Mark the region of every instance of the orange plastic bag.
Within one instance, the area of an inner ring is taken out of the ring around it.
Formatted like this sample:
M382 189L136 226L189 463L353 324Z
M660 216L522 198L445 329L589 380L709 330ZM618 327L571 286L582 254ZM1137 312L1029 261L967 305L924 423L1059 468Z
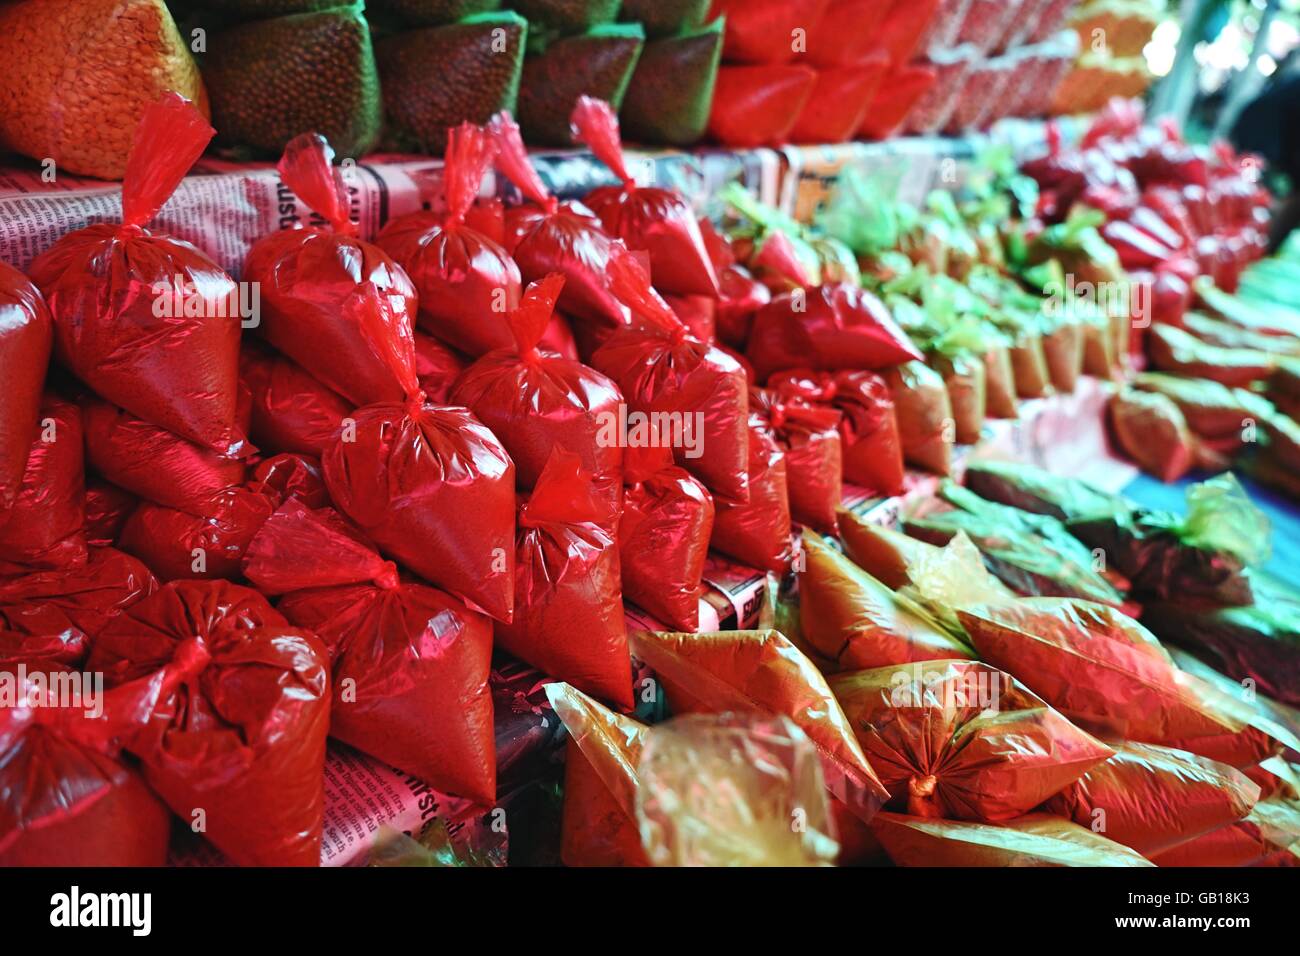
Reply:
M953 409L944 380L938 373L918 360L887 370L884 375L894 401L905 462L940 475L948 475L952 468L952 451L956 436Z
M750 414L748 422L748 501L742 502L715 496L715 518L710 544L712 548L750 567L783 575L790 570L793 555L791 514L786 456L761 414Z
M1196 839L1155 855L1154 862L1160 867L1241 867L1245 866L1300 867L1300 808L1292 801L1272 799L1257 803L1242 821L1208 832Z
M914 867L1143 867L1155 865L1131 849L1067 820L1043 814L1031 814L999 824L921 818L882 812L873 821L872 830L896 865Z
M1176 481L1192 470L1196 457L1196 443L1180 408L1167 396L1128 389L1114 394L1108 404L1109 418L1114 435L1121 449L1136 461L1141 469L1167 483Z
M10 506L18 493L31 445L36 436L43 385L52 346L53 327L49 312L40 293L21 273L0 261L0 380L6 384L0 391L0 512Z

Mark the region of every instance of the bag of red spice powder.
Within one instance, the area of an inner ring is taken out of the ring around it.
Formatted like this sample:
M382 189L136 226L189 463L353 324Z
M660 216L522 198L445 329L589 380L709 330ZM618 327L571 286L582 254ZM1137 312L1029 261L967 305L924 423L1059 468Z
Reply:
M411 342L386 335L389 323L377 315L393 306L370 285L355 308L355 320L364 331L377 352L387 349L386 361L405 391L406 401L372 404L359 409L322 458L325 481L334 504L392 559L498 620L509 621L514 607L515 468L496 436L465 408L430 405L418 389Z
M585 205L599 216L607 232L625 242L630 250L647 250L650 256L652 281L656 289L668 294L718 296L718 281L694 213L685 198L677 191L654 188L640 188L628 172L622 150L617 116L607 103L584 95L574 107L570 122L577 140L588 146L599 160L609 167L621 181L621 186L602 187L591 191L584 198Z
M277 168L283 183L325 220L325 227L308 226L274 232L253 243L245 262L243 279L260 285L261 309L259 333L280 352L294 360L327 387L356 405L400 401L404 396L401 382L361 330L358 313L364 286L374 286L391 307L380 311L371 306L370 322L383 321L390 337L409 343L417 307L416 290L402 268L381 248L358 238L357 225L352 222L347 188L340 170L332 166L333 150L320 134L304 134L289 142Z
M766 418L772 432L785 454L787 471L791 479L788 488L791 513L794 520L830 535L837 533L837 513L843 498L843 452L839 429L842 416L835 408L810 404L798 398L786 400L773 390L751 389L749 399L751 408Z
M57 359L99 395L146 421L221 452L235 440L240 323L234 303L235 283L211 259L190 243L146 231L142 225L153 218L212 138L213 130L192 103L171 92L145 111L135 135L122 187L123 224L101 223L67 234L33 262L28 273L45 296L54 324Z
M717 337L723 344L743 351L747 346L755 315L760 309L771 301L772 295L767 286L755 278L744 266L740 265L729 241L718 232L709 220L701 218L699 222L701 233L719 281L719 296L715 307L714 322Z
M25 472L12 505L6 510L0 510L0 575L85 564L87 552L84 529L84 491L83 436L80 410L74 405L47 396L41 407L39 429L27 457Z
M517 538L515 613L513 623L496 625L497 642L508 652L546 673L627 711L633 704L631 668L623 610L618 545L609 529L614 515L608 501L595 490L591 477L575 455L556 448L530 496L519 507Z
M237 865L319 866L324 806L324 757L329 718L330 683L327 651L315 635L292 627L258 592L222 581L173 582L128 609L105 628L94 643L86 668L102 673L111 689L175 665L187 674L174 692L161 694L149 718L149 727L126 746L142 760L146 781L184 821L193 823L201 810L207 838Z
M421 211L395 218L384 227L376 241L378 245L402 265L417 289L420 302L418 325L444 342L474 358L511 344L511 335L503 318L518 305L522 287L519 268L500 242L478 230L467 218L497 149L495 140L482 128L467 122L449 131L443 174L446 212Z
M416 373L419 386L428 400L436 404L449 404L451 391L456 380L470 363L466 357L446 346L433 337L416 330L414 334L415 362Z
M451 394L451 403L469 408L498 438L513 460L520 488L533 488L556 447L575 454L603 497L610 501L616 515L622 499L623 443L607 440L608 422L616 420L623 398L616 384L603 374L577 362L537 348L564 284L563 276L554 274L528 287L518 308L508 316L515 345L480 358L457 379Z
M27 457L37 432L42 391L52 345L53 327L49 312L38 290L21 273L0 261L0 381L5 385L0 391L0 512L12 504L22 480Z
M137 496L110 483L87 477L85 497L85 522L84 529L88 547L106 547L114 544L127 518L141 501Z
M694 631L698 626L703 572L714 521L713 497L700 481L674 464L668 448L629 448L624 462L624 508L618 535L624 596L673 628Z
M788 476L785 452L779 446L763 416L751 413L747 419L749 495L748 502L736 502L719 496L715 497L715 518L710 543L712 548L750 567L783 575L789 572L793 556L792 527L788 487Z
M492 700L488 684L492 650L492 623L446 594L420 583L400 579L396 565L384 560L359 533L331 509L313 510L290 500L268 520L249 547L244 564L245 575L263 594L282 595L276 607L291 623L315 632L331 653L334 694L331 701L330 735L418 778L439 790L489 805L496 799L496 767Z
M281 454L264 460L255 467L252 477L253 485L261 485L281 503L293 497L309 508L323 508L331 503L325 486L322 467L319 460L305 455Z
M240 378L251 394L250 434L259 449L267 453L293 452L318 456L339 436L343 421L354 408L350 403L291 360L247 342L240 354Z

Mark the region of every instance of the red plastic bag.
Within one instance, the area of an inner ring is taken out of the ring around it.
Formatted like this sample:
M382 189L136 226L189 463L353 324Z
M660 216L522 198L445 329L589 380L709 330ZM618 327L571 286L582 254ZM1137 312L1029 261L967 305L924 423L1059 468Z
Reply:
M240 369L243 382L252 394L250 432L258 448L266 452L295 452L318 456L338 437L343 421L353 409L346 399L331 390L300 366L285 357L247 344L240 355Z
M694 631L699 625L699 603L703 594L702 577L715 515L713 497L700 481L674 464L666 449L628 449L625 465L626 493L618 536L623 595L671 627Z
M712 548L750 567L783 575L789 572L793 557L792 530L786 457L761 415L752 414L747 418L749 497L747 502L738 502L719 497L715 498L715 520L710 544Z
M292 500L281 507L265 524L247 551L244 566L246 577L265 594L282 594L277 606L292 624L315 632L330 651L335 692L331 702L330 735L416 777L439 790L490 806L497 792L492 702L488 679L491 667L492 625L487 618L470 611L452 597L425 585L400 579L396 566L386 560L332 509L312 510Z
M921 358L921 354L894 320L882 302L871 293L847 283L836 283L780 295L757 313L746 353L763 383L772 373L789 368L880 370Z
M0 380L4 385L0 392L0 512L11 505L21 484L28 453L36 436L43 385L52 345L53 327L49 312L39 292L21 273L0 261Z
M779 64L789 62L794 55L793 37L796 29L807 30L821 19L828 0L713 0L708 19L715 20L720 16L726 16L723 54L725 61L735 63Z
M903 68L911 62L937 13L941 0L897 0L880 23L876 36L877 42L888 54L895 69Z
M1142 470L1167 483L1176 481L1186 475L1194 466L1197 454L1197 444L1178 405L1166 395L1126 389L1113 395L1108 404L1107 409L1114 436L1121 449L1136 461Z
M839 429L842 416L836 409L825 406L817 406L796 397L788 400L771 390L753 389L750 393L750 406L766 418L772 433L785 453L787 472L790 477L789 494L791 512L794 520L828 534L837 534L837 512L843 499L843 452Z
M237 865L319 866L324 806L324 759L329 716L330 687L327 652L315 635L293 628L255 591L221 581L172 583L128 609L102 631L92 647L87 669L103 672L110 688L151 674L172 664L192 671L175 692L162 695L151 713L149 730L127 746L141 758L148 783L184 821L205 823L205 836Z
M575 455L556 449L531 494L520 506L518 520L514 621L496 626L497 643L508 652L546 673L627 711L633 706L631 668L623 610L618 544L609 530L612 513L607 501L592 491L591 478Z
M358 238L356 224L352 222L348 191L340 171L332 166L333 150L320 134L306 133L289 142L277 168L283 183L325 220L325 227L305 226L273 232L254 243L246 258L242 278L260 285L261 307L259 331L263 338L329 388L356 405L400 401L404 396L400 379L384 356L377 353L361 328L358 310L365 307L364 287L372 284L391 306L369 314L373 334L375 319L387 324L386 335L409 344L417 308L416 290L402 268L381 248Z
M1203 867L1232 868L1248 866L1289 867L1300 866L1300 850L1296 847L1300 839L1300 810L1293 801L1270 799L1259 802L1243 820L1206 833L1196 839L1155 855L1154 862L1160 867Z
M386 321L380 320L370 340L381 350L386 342L399 351L389 357L408 397L404 403L378 403L359 408L351 417L354 426L342 432L321 458L327 486L335 505L388 555L427 580L499 620L509 620L513 609L514 586L515 468L508 455L491 431L466 409L428 404L417 388L411 342L385 338ZM360 312L364 317L391 307L372 285L363 298L372 301Z
M376 243L403 266L419 293L420 306L418 320L421 327L472 358L512 344L505 316L518 306L522 286L519 268L500 242L466 222L485 174L495 155L496 143L483 129L468 122L449 130L443 175L446 212L419 211L389 221L380 234Z
M262 461L255 468L252 477L252 487L261 486L278 504L293 498L310 508L326 507L330 502L320 461L312 457L290 454L282 454Z
M875 95L890 66L885 54L878 54L851 65L819 69L812 91L789 134L791 142L808 144L839 143L852 139L861 127Z
M719 68L708 125L709 136L720 145L736 148L754 148L784 144L816 86L817 73L809 67L800 65L766 65L762 66L723 66ZM791 46L787 34L786 47Z
M916 1L900 5L896 0L829 0L814 26L807 30L806 47L806 58L813 65L820 68L848 66L860 63L882 49L881 42L893 8L900 6L925 5Z
M80 410L74 405L47 396L41 407L39 428L27 458L24 475L13 503L7 510L0 510L0 575L84 564L87 552L84 529L85 502L84 497L83 436Z
M639 188L627 169L620 142L617 116L607 103L584 95L574 106L571 123L577 140L590 148L597 158L611 169L621 182L621 186L601 187L588 193L583 202L600 218L609 235L623 239L630 250L646 250L650 256L652 282L657 290L668 294L718 296L718 282L694 213L685 198L677 191L655 188Z
M912 816L997 821L1014 818L1026 813L1111 757L1114 751L1068 721L1008 675L979 661L927 661L902 670L897 665L830 677L830 684L874 770L900 807Z
M557 446L576 455L602 495L617 511L622 497L623 444L607 440L608 422L617 420L623 398L613 380L578 362L537 349L565 281L556 274L529 286L519 307L508 317L515 345L482 357L463 373L452 388L451 402L467 407L497 436L514 461L516 478L521 488L533 488Z
M899 66L891 74L883 79L873 98L859 131L863 138L873 140L885 140L897 134L905 125L914 107L923 100L937 82L938 74L935 69L921 64ZM909 6L900 2L899 7Z
M92 397L81 402L87 464L115 485L155 504L201 514L213 494L243 481L246 470L245 458L251 451L244 442L231 444L225 452L218 452L198 445L140 419L109 403Z
M416 373L419 386L428 400L437 404L448 404L451 391L455 381L470 362L460 354L442 344L436 339L417 330L414 334Z
M145 420L208 447L223 451L235 438L240 327L235 282L209 258L189 242L147 232L142 226L154 217L212 137L213 131L193 105L171 92L146 110L135 135L122 187L123 224L101 223L67 234L32 263L29 273L44 295L54 322L57 358L99 395Z
M85 504L85 522L84 529L88 546L93 547L106 547L114 544L127 518L140 502L138 497L107 482L90 478L86 481Z

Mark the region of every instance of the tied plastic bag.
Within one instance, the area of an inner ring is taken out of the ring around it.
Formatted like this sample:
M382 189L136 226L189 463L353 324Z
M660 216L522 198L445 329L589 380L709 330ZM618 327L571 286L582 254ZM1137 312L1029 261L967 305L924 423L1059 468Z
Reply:
M84 529L88 547L106 547L114 544L126 519L139 503L139 499L129 492L102 481L87 478L85 498L85 524Z
M724 54L729 63L777 64L789 62L794 55L791 38L795 30L801 28L805 31L818 24L829 0L713 0L709 19L725 16L726 22Z
M386 560L332 509L313 510L294 500L278 508L251 543L244 559L244 574L264 594L282 595L276 607L292 624L314 632L329 649L335 693L331 701L330 735L416 777L438 790L488 805L496 799L496 772L492 702L488 681L491 665L492 623L438 590L399 578L396 566Z
M1185 417L1173 400L1164 395L1125 389L1115 394L1107 405L1112 431L1121 449L1136 461L1141 469L1167 483L1174 482L1186 475L1196 463L1197 447Z
M330 503L320 461L312 457L290 454L282 454L261 461L253 470L252 481L259 485L279 503L294 498L311 508L325 507Z
M520 505L516 540L514 621L496 626L496 638L502 648L540 670L626 710L633 706L631 666L623 611L618 544L610 531L613 509L592 487L591 478L576 456L556 448L530 496Z
M677 191L648 187L639 187L627 169L620 142L618 120L610 105L584 95L574 107L571 121L577 140L587 146L621 180L621 186L601 187L588 193L583 202L600 218L608 234L623 240L630 249L647 251L650 258L652 280L655 288L664 293L685 296L693 295L718 296L718 280L695 215L686 199Z
M417 388L411 341L388 337L389 323L375 318L377 313L393 306L371 285L357 314L365 329L373 319L376 329L367 337L379 350L389 345L398 349L387 358L406 395L406 402L370 404L353 413L354 428L344 430L322 457L325 481L335 505L391 558L497 620L510 620L514 601L514 465L496 437L465 408L429 405Z
M765 418L772 434L785 454L787 471L791 479L788 489L791 513L794 520L814 529L829 534L837 534L837 512L843 497L843 448L840 433L841 414L834 408L813 405L797 397L788 401L772 390L754 389L750 391L750 404L754 411Z
M869 820L887 796L853 734L852 729L821 674L780 632L769 630L695 634L634 632L630 636L632 652L649 666L665 690L673 714L697 713L718 714L729 712L787 716L810 738L818 750L827 789L863 821Z
M1154 745L1122 742L1111 759L1093 768L1044 804L1044 810L1071 819L1083 827L1098 828L1109 838L1151 858L1174 847L1241 820L1257 802L1260 788L1242 773L1226 765L1187 752Z
M901 439L893 400L887 384L879 374L865 371L847 371L823 373L800 369L775 374L768 379L768 387L783 397L804 399L811 402L830 405L842 413L839 428L842 443L844 480L887 497L902 494L905 478Z
M1154 865L1136 852L1091 830L1059 817L1036 813L999 824L920 818L882 812L873 822L872 831L896 865L918 867L1145 867Z
M1261 801L1239 822L1209 832L1194 840L1155 855L1154 862L1160 867L1239 867L1250 866L1293 867L1300 866L1300 810L1294 801L1271 799Z
M39 428L26 460L25 470L12 505L6 510L0 510L0 575L23 573L36 570L77 566L85 563L87 551L84 529L85 513L82 418L77 406L47 396L41 407Z
M538 348L564 283L563 276L556 274L529 286L521 303L508 317L508 326L514 337L514 345L482 356L456 380L450 396L451 402L468 408L496 435L514 462L516 479L522 489L534 487L555 448L561 448L577 456L601 495L617 511L622 498L623 442L610 439L623 399L614 381L581 363Z
M402 383L383 353L372 345L359 311L370 309L364 320L371 329L382 320L388 337L409 344L418 303L415 288L401 267L381 248L358 238L356 224L352 222L349 195L341 170L332 166L334 151L319 134L303 134L290 141L277 167L282 183L326 222L323 227L306 225L271 233L254 243L246 257L243 279L260 285L261 307L259 330L264 339L332 390L356 405L400 401L404 396ZM377 311L363 291L372 285L391 307Z
M21 273L0 261L0 378L5 384L0 393L0 512L9 507L18 493L31 445L36 436L43 385L52 347L53 327L49 312L39 291Z
M248 388L251 398L249 433L260 450L271 453L297 453L319 456L340 434L344 421L353 409L350 403L291 360L247 343L240 355L241 382Z
M914 817L940 817L994 822L1018 817L1076 782L1081 776L1109 759L1114 751L1068 721L1007 674L975 661L934 661L841 674L830 678L830 684L871 764L897 804Z
M951 401L943 377L920 361L910 361L883 373L894 403L904 459L907 463L941 475L948 475L952 469L952 451L956 438L956 427Z
M653 866L737 867L833 866L840 850L816 746L789 717L746 714L688 715L647 730L638 766L637 813L642 843Z
M821 656L845 671L906 664L918 661L974 658L972 651L929 612L909 598L891 591L812 532L804 531L803 542L806 567L800 578L800 630L803 639Z
M624 509L618 532L623 595L671 627L693 631L699 626L699 603L703 595L702 578L715 516L714 498L699 480L674 464L667 449L629 449L625 463Z
M482 128L465 122L449 132L443 171L443 187L447 210L444 215L424 210L392 219L381 232L376 243L405 269L419 294L418 325L451 346L474 357L512 344L509 326L504 319L520 303L521 283L519 268L499 242L467 223L467 218L495 152L495 143Z
M240 313L235 283L209 258L192 244L142 228L153 219L214 134L204 118L188 101L170 93L146 110L136 132L122 188L122 224L100 223L67 234L32 262L29 273L44 295L54 322L55 351L59 361L98 394L146 421L220 452L235 441Z
M874 294L847 283L832 283L779 296L757 313L746 353L761 382L777 371L794 368L811 368L815 370L881 370L922 358L921 354L894 321L882 302Z
M812 95L817 79L817 72L805 65L723 65L718 70L708 128L709 137L722 146L739 149L781 146L789 140L791 132Z
M819 68L810 94L789 134L792 142L802 144L843 143L855 137L872 105L876 93L889 70L889 59L882 53L874 53L852 64Z
M208 839L237 865L319 866L324 806L323 776L330 693L327 651L314 635L291 627L257 592L225 582L174 582L129 608L102 631L92 647L87 669L102 672L110 689L174 665L192 669L179 688L160 697L149 719L149 729L128 746L142 761L147 782L183 820L194 820L201 809Z
M749 495L747 502L737 502L719 496L715 498L715 519L710 544L712 548L750 567L783 575L790 571L793 555L792 528L786 456L768 427L764 417L751 413L747 423Z
M566 748L560 853L563 864L570 867L647 866L651 864L643 849L636 816L637 791L639 787L638 764L647 729L631 718L615 713L567 683L560 682L546 684L547 699L571 736Z
M415 330L414 337L416 373L419 386L429 400L439 404L448 404L452 388L456 380L470 363L465 357L440 343L437 339Z

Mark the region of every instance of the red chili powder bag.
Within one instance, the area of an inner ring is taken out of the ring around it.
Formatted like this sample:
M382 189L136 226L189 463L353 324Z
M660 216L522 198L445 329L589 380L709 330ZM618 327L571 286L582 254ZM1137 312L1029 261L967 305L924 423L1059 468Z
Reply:
M24 475L12 505L6 510L0 510L0 575L80 565L86 561L83 447L83 434L80 410L74 405L47 396L41 407L39 428L27 458Z
M318 456L339 436L343 421L354 408L350 403L291 360L251 344L245 344L240 356L241 379L251 393L250 435L260 450L266 452L294 452Z
M84 529L88 546L93 547L106 547L114 544L127 518L140 502L138 497L109 483L88 477L86 482L85 505L85 522Z
M143 419L207 447L223 451L235 438L240 323L233 280L191 243L144 230L211 139L213 130L194 106L176 94L168 94L145 111L136 132L122 187L123 224L102 223L69 233L33 262L28 272L45 296L54 324L57 359L98 394Z
M511 345L511 334L504 317L518 306L521 290L520 269L504 247L466 221L498 146L483 128L467 122L449 130L443 173L446 213L420 211L392 219L381 232L376 243L404 267L419 293L420 306L418 320L421 327L453 347L473 357Z
M1193 467L1196 455L1196 443L1183 413L1170 397L1160 394L1126 389L1112 395L1107 407L1112 432L1120 448L1137 462L1141 469L1167 483L1176 481L1186 475Z
M309 508L322 508L330 504L320 461L311 457L291 454L282 454L264 460L257 465L252 476L253 487L260 485L279 503L295 498Z
M794 55L792 36L795 29L810 30L820 21L829 0L713 0L708 20L726 16L724 57L728 62L768 64L788 63Z
M673 464L668 450L635 448L627 451L624 474L627 485L624 497L624 509L618 532L623 595L663 622L675 628L694 631L698 626L703 573L715 516L713 497L700 481Z
M922 362L916 361L904 364L883 373L893 399L905 462L940 475L948 475L952 468L952 451L956 436L953 408L946 385L941 375Z
M888 57L881 52L851 64L818 68L812 90L789 133L792 142L803 144L842 143L854 138L872 104L874 96L890 68Z
M661 292L679 295L718 296L718 282L694 213L686 200L679 192L656 188L640 188L628 172L622 150L617 116L607 103L585 95L576 102L570 122L578 141L588 146L599 160L609 167L623 185L598 188L588 193L583 202L600 218L609 235L623 239L630 250L646 250L650 255L652 284Z
M1259 799L1259 787L1240 772L1228 766L1184 751L1146 744L1124 742L1115 745L1116 755L1089 771L1044 804L1044 810L1069 818L1082 826L1100 829L1107 837L1132 848L1149 858L1243 819Z
M359 534L331 509L313 510L290 500L268 520L249 547L244 564L245 575L262 593L282 595L277 608L295 625L313 631L327 646L333 663L330 735L413 775L439 790L489 806L496 797L496 768L492 701L488 684L492 649L492 623L443 592L399 577L396 566L382 558Z
M823 67L845 66L861 62L880 48L883 27L890 19L891 9L897 5L896 0L828 0L823 6L823 11L811 27L806 27L806 59L815 66Z
M400 401L404 396L401 380L385 356L378 353L360 326L359 309L369 308L370 335L376 334L376 323L383 322L386 336L409 344L418 303L415 289L404 271L382 248L359 239L357 225L351 221L349 194L340 170L332 166L333 150L321 135L307 132L289 142L277 168L283 183L325 221L324 227L310 225L271 233L252 245L245 261L243 278L260 286L260 334L281 353L292 359L323 384L356 405ZM361 290L372 285L391 307L378 311Z
M626 711L633 706L631 668L623 610L618 545L609 529L614 515L607 500L595 491L591 477L575 455L556 449L529 497L520 505L518 519L514 621L496 626L497 643L508 652L549 675L568 682Z
M360 408L321 458L327 486L335 505L386 553L414 572L498 620L509 620L513 611L514 582L515 474L512 461L494 434L466 409L429 404L418 390L410 341L385 337L386 322L371 323L374 312L393 307L372 285L363 298L373 300L358 313L364 326L377 325L369 340L380 350L386 345L397 350L389 359L408 397L404 403L379 403Z
M1280 799L1260 800L1243 819L1228 826L1213 830L1191 841L1154 855L1153 861L1160 867L1293 867L1300 866L1300 810L1294 802Z
M37 432L42 391L52 346L53 327L49 312L40 293L21 273L0 261L0 381L5 383L0 392L0 512L9 507L17 495L30 449Z
M414 335L416 374L420 389L425 393L427 399L436 404L449 404L450 394L455 381L470 363L466 357L444 345L438 340L417 330Z
M992 821L1011 819L1026 813L1111 757L1114 751L1068 721L1008 675L980 662L947 660L845 673L828 680L871 764L897 804L913 816Z
M834 283L780 295L757 313L746 354L763 383L774 372L790 368L880 370L921 359L921 355L878 298L871 293L847 283Z
M149 730L127 746L141 758L148 783L185 822L203 821L207 838L237 865L278 866L319 866L324 806L323 775L330 689L327 651L313 634L292 628L256 591L221 581L171 583L124 612L99 634L87 663L88 670L103 672L108 686L116 687L174 665L192 670L173 693L161 695L151 714Z
M673 713L757 712L787 716L805 732L818 749L828 790L864 820L869 820L888 794L866 759L842 710L816 667L776 630L694 634L634 632L631 637L633 653L650 667L663 686Z
M712 548L750 567L783 575L789 572L793 556L792 530L786 457L761 415L752 414L747 418L749 497L745 503L715 496L715 519L710 544Z
M519 307L510 314L508 324L514 337L514 345L482 357L461 375L452 389L451 402L469 408L499 439L514 463L519 487L533 488L557 446L577 456L603 496L618 510L622 495L623 443L615 441L610 423L617 422L623 398L616 384L604 375L580 363L537 348L564 284L564 277L557 273L529 286Z
M787 142L790 132L808 101L818 77L812 68L801 65L724 65L719 68L708 123L708 132L711 139L722 146L743 149L780 146ZM784 47L791 47L788 35Z
M836 410L825 406L819 407L796 398L787 401L771 390L751 389L749 401L752 408L766 418L772 433L785 453L786 465L791 479L788 490L792 516L795 521L829 534L837 533L837 513L843 497L843 450L839 429L842 415Z

